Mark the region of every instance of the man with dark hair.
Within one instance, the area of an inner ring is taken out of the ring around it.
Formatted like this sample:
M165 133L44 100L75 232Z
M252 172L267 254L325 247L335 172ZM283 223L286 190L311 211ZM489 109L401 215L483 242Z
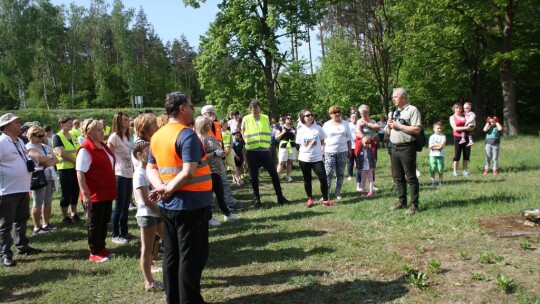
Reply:
M395 88L392 96L394 104L397 108L389 117L387 124L386 132L390 134L390 140L392 147L391 159L399 200L392 209L401 209L407 207L407 183L409 186L411 194L411 199L409 207L406 212L406 215L412 215L418 211L419 195L419 182L416 173L416 149L415 136L420 133L421 127L421 116L419 110L408 103L407 94L403 88Z
M3 134L0 137L0 258L4 267L11 267L16 265L16 261L13 260L13 254L11 247L14 242L20 254L36 254L42 251L29 246L29 240L26 236L27 221L30 217L29 202L29 197L31 178L31 173L34 163L27 155L27 151L21 139L17 137L21 130L20 119L11 113L7 113L0 117L0 130ZM14 233L14 239L11 235L12 229Z
M147 175L155 190L151 194L152 199L161 199L158 204L165 224L164 235L165 253L163 263L165 289L168 303L204 303L201 293L200 283L203 270L208 257L209 242L208 237L208 223L210 219L210 206L212 202L212 187L211 172L206 160L205 151L201 142L196 133L189 127L193 122L194 107L187 93L174 92L167 95L165 109L168 116L168 123L156 132L152 138L150 151L148 158Z
M252 187L254 194L254 208L261 208L261 203L259 189L259 163L269 173L272 179L272 183L277 196L277 204L282 205L291 203L283 196L278 174L269 149L271 142L271 138L270 121L267 115L261 114L260 105L258 101L252 101L249 106L250 115L246 115L242 121L241 128L242 135L245 142L247 151L246 158L250 170Z

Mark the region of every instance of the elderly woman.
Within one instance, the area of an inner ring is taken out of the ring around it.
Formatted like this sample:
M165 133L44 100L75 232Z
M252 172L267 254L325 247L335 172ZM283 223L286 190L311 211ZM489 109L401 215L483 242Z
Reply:
M108 261L113 255L106 249L105 242L107 235L107 227L111 218L112 208L112 200L116 198L116 185L114 169L115 165L115 157L113 153L106 145L102 144L104 133L102 122L95 120L87 120L83 128L87 139L80 148L77 153L76 162L77 178L83 199L83 206L86 208L88 217L87 227L88 231L88 242L90 251L89 260L100 263Z
M131 201L133 189L132 181L134 169L133 163L131 159L131 148L129 140L129 116L123 112L119 112L114 115L113 121L112 132L109 137L107 143L108 148L114 153L116 159L115 168L117 195L116 201L112 216L112 241L117 244L124 244L133 239L138 239L128 232L128 218L129 206Z
M458 172L459 162L461 158L461 155L463 155L463 163L462 167L463 171L463 176L465 177L469 176L468 169L468 164L470 157L471 146L468 146L469 141L467 135L465 142L461 144L459 143L462 138L462 133L465 131L470 131L474 128L465 126L466 122L465 117L463 113L463 107L460 103L456 103L453 107L454 114L449 118L450 124L453 130L454 144L453 172L453 176L458 177Z
M58 162L56 166L61 187L61 193L60 204L63 215L63 223L70 223L81 220L77 212L77 206L79 195L79 187L77 183L77 177L75 168L76 156L76 152L80 145L79 144L75 135L71 134L70 131L73 125L73 121L71 117L64 116L59 119L59 122L61 129L53 138L53 144L54 150L58 158ZM68 208L71 209L69 214Z
M218 163L223 161L222 158L224 152L221 148L221 143L213 136L209 134L213 123L213 121L206 117L200 116L195 119L195 131L201 140L206 151L206 158L210 167L213 186L213 190L215 194L218 205L224 217L224 221L232 221L240 219L237 215L231 213L225 201L224 192L224 186L220 176L227 173L222 171L223 166ZM222 224L211 217L209 224L213 226L219 226Z
M376 163L377 159L377 146L376 137L379 130L381 129L379 124L375 120L370 118L370 111L369 106L363 104L359 106L358 110L360 114L360 118L357 123L356 137L356 141L358 145L357 151L361 149L361 139L366 135L370 136L371 140L371 148L374 153L375 161ZM360 186L360 181L357 180L357 191L361 192L366 190ZM375 181L375 172L373 172L373 181ZM374 185L373 190L379 190Z
M323 130L327 136L323 148L325 167L329 192L331 192L331 182L335 171L337 179L335 191L336 199L340 200L342 198L341 193L341 189L343 184L344 172L348 159L351 155L351 139L350 130L347 122L341 119L341 112L338 106L333 105L329 108L328 112L331 117L332 118L323 125ZM322 205L333 205L331 201L327 204Z
M305 191L307 195L307 207L309 208L313 206L312 183L312 169L315 173L320 183L320 188L323 198L323 204L330 206L334 203L328 198L328 185L327 178L322 156L322 148L326 135L322 128L316 124L314 124L314 118L311 110L303 109L300 117L303 127L299 129L296 138L296 143L300 146L298 160L303 176Z
M28 129L27 135L30 142L26 144L28 154L37 164L35 168L36 171L43 170L47 181L47 186L32 191L33 206L31 215L34 227L33 232L34 235L48 233L59 229L58 228L50 224L52 199L54 188L54 180L56 176L54 166L58 161L51 148L47 145L43 143L44 138L46 135L45 130L38 126L33 126ZM43 219L43 225L41 225L41 219Z

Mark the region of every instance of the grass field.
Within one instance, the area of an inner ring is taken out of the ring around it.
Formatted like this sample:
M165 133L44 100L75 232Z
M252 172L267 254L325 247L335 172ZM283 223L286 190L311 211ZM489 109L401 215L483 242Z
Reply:
M403 211L389 211L397 196L391 184L387 154L380 152L376 184L380 189L373 198L363 199L355 192L355 183L345 181L344 196L336 207L323 207L319 204L310 209L305 207L305 193L298 168L293 174L294 182L282 184L287 197L296 204L282 207L277 206L268 174L262 172L263 209L242 212L240 221L223 225L210 231L210 256L202 279L203 297L210 303L529 303L540 303L540 235L511 238L495 238L478 226L478 217L517 214L523 208L540 207L540 141L537 136L503 139L499 176L483 175L483 142L479 141L473 148L469 178L452 178L450 174L452 147L447 147L445 187L429 187L428 154L426 148L418 156L421 172L420 213L410 217L405 216ZM61 231L31 238L32 245L46 251L38 256L24 257L15 255L18 265L13 268L0 268L0 303L164 303L164 293L145 293L138 258L139 242L117 245L107 240L109 248L118 255L108 263L96 264L88 261L85 225L60 225L59 209L57 199L53 207L54 223L61 226ZM249 205L252 191L249 186L236 187L232 190L241 203ZM134 213L130 220L131 232L138 234ZM314 180L314 189L318 189L318 182Z

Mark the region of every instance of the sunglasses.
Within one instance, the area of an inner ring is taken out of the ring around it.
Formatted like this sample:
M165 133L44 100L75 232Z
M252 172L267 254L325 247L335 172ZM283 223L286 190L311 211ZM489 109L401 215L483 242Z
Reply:
M311 114L308 114L304 115L304 117L313 117L313 115Z
M286 119L289 120L291 120L291 117L287 117Z
M40 134L42 135L38 135L35 137L42 138L44 137L44 134Z
M330 114L339 115L340 113L340 111L335 111Z

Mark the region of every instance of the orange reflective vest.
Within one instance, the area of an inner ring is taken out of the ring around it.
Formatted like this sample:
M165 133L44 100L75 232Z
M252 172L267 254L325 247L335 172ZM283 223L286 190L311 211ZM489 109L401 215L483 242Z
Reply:
M151 140L151 150L156 162L161 179L166 183L170 182L174 177L182 171L183 166L183 162L181 158L177 153L176 148L176 141L181 131L186 127L179 123L168 123L157 131L153 136ZM186 184L175 190L178 191L191 191L195 192L206 191L212 191L212 186L211 173L210 168L206 160L206 155L204 155L196 170L193 178ZM204 147L202 143L201 144L204 152Z

